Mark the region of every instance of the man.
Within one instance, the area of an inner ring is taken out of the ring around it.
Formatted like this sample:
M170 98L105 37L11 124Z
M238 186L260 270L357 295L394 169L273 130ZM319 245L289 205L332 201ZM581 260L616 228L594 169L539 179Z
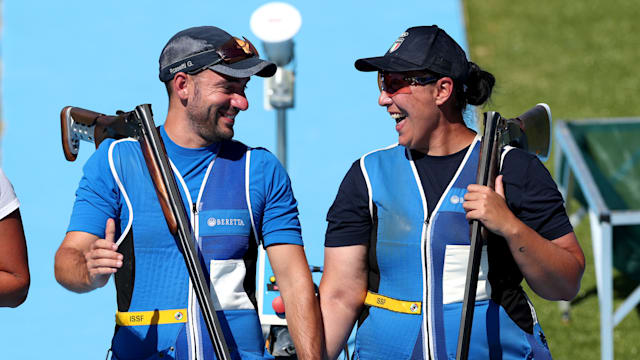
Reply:
M25 301L28 293L30 282L30 275L28 266L27 249L19 207L19 201L16 196L13 187L0 167L0 307L17 307Z
M251 75L266 77L275 74L275 64L260 59L256 50L249 41L236 38L214 26L188 28L173 36L161 52L159 77L165 84L169 97L169 107L166 120L160 131L191 220L202 263L217 294L214 301L227 343L234 358L263 358L264 342L256 310L255 275L257 248L260 242L265 246L287 309L287 319L300 359L319 358L322 353L322 331L319 309L302 245L297 207L287 174L275 157L262 148L251 148L232 140L236 115L249 107L244 91ZM105 285L114 273L118 302L115 331L111 348L114 359L142 359L162 357L172 359L213 359L214 355L181 254L167 228L138 144L131 139L109 140L104 141L85 166L68 231L56 255L55 268L57 281L68 289L77 292L87 292Z
M384 56L356 60L355 67L361 71L378 71L379 104L387 110L398 134L398 144L371 152L355 162L345 177L327 217L329 223L325 243L325 266L320 288L320 295L328 356L335 359L358 319L355 359L455 359L470 243L469 220L479 220L492 233L483 252L469 354L469 359L550 359L548 347L532 306L520 285L523 277L537 294L549 300L570 299L577 293L584 268L584 257L565 212L562 198L548 172L536 157L518 149L504 153L501 174L496 180L495 190L475 184L481 141L480 137L465 125L462 113L467 104L481 105L489 99L495 80L493 76L468 60L463 50L446 32L434 25L408 28L392 45Z

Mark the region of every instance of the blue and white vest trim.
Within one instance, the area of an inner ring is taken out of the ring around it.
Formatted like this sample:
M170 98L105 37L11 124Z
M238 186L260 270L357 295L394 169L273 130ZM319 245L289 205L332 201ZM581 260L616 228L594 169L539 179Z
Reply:
M360 163L369 192L369 205L374 227L369 248L369 292L366 307L360 319L356 339L356 359L455 359L470 242L470 229L462 205L467 186L475 182L480 150L480 137L476 136L461 164L429 218L426 200L418 173L409 151L403 146L396 145L369 153L361 158ZM489 275L491 262L485 245L482 255L472 333L469 359L546 359L550 356L532 306L517 282L506 291L518 306L508 306L510 312L493 299L491 279L501 274ZM514 308L521 317L525 308L527 320L516 323L512 318ZM530 321L532 328L526 326Z
M123 268L116 273L116 284L119 314L142 314L148 311L158 316L148 324L118 323L112 342L113 359L215 359L214 352L179 248L169 231L137 141L130 139L122 139L112 143L109 149L109 165L120 191L121 204L119 248L126 253ZM253 217L249 195L249 174L251 150L239 142L229 141L222 143L217 156L208 166L197 199L192 199L180 172L171 164L191 222L202 266L217 294L214 301L226 340L235 359L262 358L264 353L264 342L256 310L255 291L255 269L258 237L255 229L261 228L260 220ZM175 311L175 320L165 321L162 315L168 311L171 315Z

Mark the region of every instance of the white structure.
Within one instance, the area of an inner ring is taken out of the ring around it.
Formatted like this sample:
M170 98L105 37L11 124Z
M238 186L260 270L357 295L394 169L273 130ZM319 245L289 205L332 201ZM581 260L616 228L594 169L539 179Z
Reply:
M579 140L575 133L588 133L586 126L603 131L620 127L617 133L631 136L629 130L633 130L633 134L640 133L640 118L633 119L600 119L568 123L560 121L556 124L555 139L560 146L555 152L555 173L565 200L573 194L572 186L577 185L584 196L590 221L600 310L601 358L605 360L614 359L613 329L640 302L640 287L636 288L624 302L613 312L613 280L612 276L613 262L613 229L617 226L640 225L640 207L633 209L611 209L606 200L611 189L601 189L593 174L594 159L587 159L584 150L583 140ZM640 154L640 143L633 141L630 152L615 150L615 159L619 164L607 163L622 170L635 169L640 166L640 156L632 156ZM621 144L613 137L607 137L608 146L618 150ZM624 336L638 336L635 334L628 334ZM640 179L632 179L637 184Z

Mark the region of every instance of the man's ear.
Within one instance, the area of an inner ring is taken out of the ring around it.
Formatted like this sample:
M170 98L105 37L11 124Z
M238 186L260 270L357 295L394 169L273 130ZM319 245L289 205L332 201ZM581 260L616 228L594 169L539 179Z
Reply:
M184 100L188 99L190 88L190 84L191 80L189 79L189 75L183 72L178 72L174 77L172 84L173 92L180 100Z
M438 80L435 85L435 92L436 90L435 100L437 105L442 105L447 102L447 100L453 96L453 92L454 86L453 80L449 77L443 77Z

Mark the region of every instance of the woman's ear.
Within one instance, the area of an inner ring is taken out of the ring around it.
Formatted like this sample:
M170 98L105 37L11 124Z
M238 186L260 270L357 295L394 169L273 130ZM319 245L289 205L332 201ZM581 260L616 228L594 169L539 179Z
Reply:
M435 100L437 105L442 105L448 101L453 95L454 81L449 77L443 77L438 80L435 85L435 92L436 90Z

